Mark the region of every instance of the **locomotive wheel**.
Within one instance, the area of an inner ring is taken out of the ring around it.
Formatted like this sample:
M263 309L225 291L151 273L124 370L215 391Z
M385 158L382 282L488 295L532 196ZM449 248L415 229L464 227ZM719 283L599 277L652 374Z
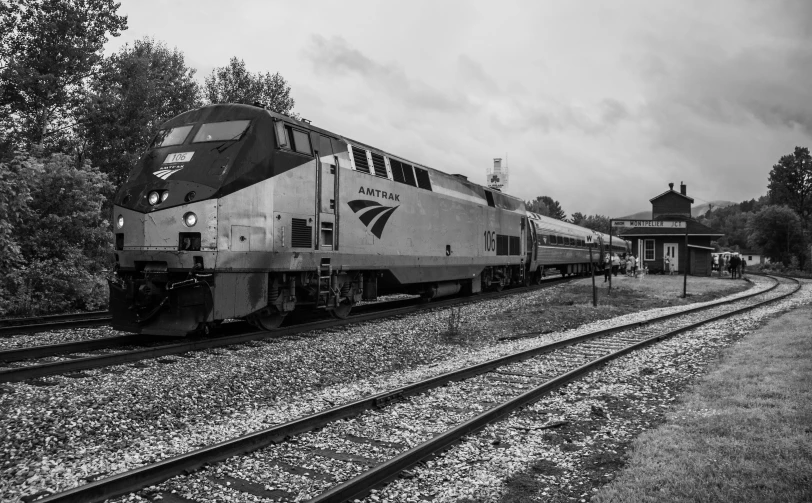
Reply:
M533 284L536 285L540 285L542 282L542 274L540 270L536 270L534 274L533 275Z
M253 324L259 328L266 331L270 331L279 328L284 320L287 313L283 314L279 313L263 316L258 316L253 320Z
M339 306L331 310L330 311L331 316L337 319L346 319L349 315L352 308L352 304L340 304Z
M497 292L501 292L504 288L504 283L503 281L499 281L493 285L494 290Z

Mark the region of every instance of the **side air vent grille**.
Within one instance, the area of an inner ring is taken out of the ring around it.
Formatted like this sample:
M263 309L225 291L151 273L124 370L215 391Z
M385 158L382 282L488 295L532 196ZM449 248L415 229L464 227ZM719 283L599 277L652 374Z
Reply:
M291 247L296 248L312 248L312 227L307 225L307 220L294 218L292 220Z
M427 171L423 169L415 167L416 176L417 180L417 186L424 189L428 190L432 190L429 175Z
M408 164L404 163L402 165L405 182L408 186L409 185L416 187L417 184L412 166Z
M388 178L387 171L385 166L384 159L380 154L372 153L371 155L376 177Z
M509 254L509 236L505 235L497 234L497 256L505 256Z
M355 161L356 170L362 172L366 173L370 173L370 168L366 156L366 151L357 147L353 146L352 148L354 163Z
M403 165L398 161L390 158L390 168L391 168L394 181L401 183L406 183L403 172Z
M521 255L520 244L520 237L516 236L509 236L509 255Z

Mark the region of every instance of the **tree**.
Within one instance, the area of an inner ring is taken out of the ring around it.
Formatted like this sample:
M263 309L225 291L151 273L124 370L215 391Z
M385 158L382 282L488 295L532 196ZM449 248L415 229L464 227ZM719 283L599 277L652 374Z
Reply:
M16 2L0 4L0 100L0 114L4 149L0 154L10 155L13 146L43 144L47 139L49 144L57 144L72 126L75 119L73 112L83 100L83 81L98 71L103 47L108 35L117 36L126 26L127 17L115 14L119 6L112 0L17 0Z
M3 273L0 277L0 313L26 314L82 308L98 309L106 303L107 291L103 271L108 265L112 237L108 224L99 210L113 189L106 176L86 162L77 167L74 159L64 154L57 154L41 159L18 153L8 162L0 163L0 183L12 176L26 176L16 181L19 195L16 199L4 195L5 208L13 208L13 213L3 228L1 245L15 252L14 261L4 260L0 265Z
M812 214L812 158L808 148L796 147L793 154L782 156L778 163L774 165L770 173L768 187L771 204L786 205L796 212L804 224L808 228L809 218Z
M793 256L803 256L802 224L800 218L792 209L787 206L770 205L761 209L758 213L752 214L748 222L747 227L749 234L748 242L749 246L759 249L772 260L782 262L785 266L790 264Z
M5 162L0 159L0 277L7 277L11 272L25 263L18 239L18 229L24 221L31 219L31 211L29 205L32 200L31 193L31 183L39 174L42 167L27 156L20 155ZM0 285L0 299L3 299L2 285Z
M548 196L539 196L534 200L525 202L527 210L532 212L537 213L564 221L566 221L566 214L562 209L559 202L554 200Z
M609 235L610 228L610 224L609 217L602 215L594 214L596 215L589 216L582 220L578 225L591 229L595 231L604 233Z
M588 217L580 212L575 212L577 213L573 213L570 220L573 224L580 225L580 222L586 219Z
M294 116L292 111L295 103L294 99L290 96L291 89L286 80L278 73L273 74L267 73L263 74L259 72L255 74L248 72L243 60L232 57L227 66L215 68L209 76L205 78L204 97L211 103L238 103L249 104L260 103L270 110L289 116Z
M201 105L199 86L194 78L195 70L186 66L183 53L175 49L170 51L164 43L145 38L125 47L102 63L103 71L90 81L90 92L83 108L82 133L86 143L84 153L95 165L100 166L116 186L124 182L128 174L156 132L159 125L172 117Z

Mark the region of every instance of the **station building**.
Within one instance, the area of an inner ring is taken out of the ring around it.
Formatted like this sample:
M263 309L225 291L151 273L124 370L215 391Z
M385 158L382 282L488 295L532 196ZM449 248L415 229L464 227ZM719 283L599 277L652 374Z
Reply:
M700 276L711 274L712 253L714 249L710 243L725 234L700 223L691 216L691 209L694 199L687 195L687 186L681 182L679 192L673 190L674 183L669 183L669 190L650 199L652 206L652 220L669 221L686 221L688 238L686 247L686 228L653 227L621 228L617 234L631 242L633 253L641 258L641 267L646 266L650 274L664 272L666 256L676 261L679 273L683 273L688 267L688 274Z

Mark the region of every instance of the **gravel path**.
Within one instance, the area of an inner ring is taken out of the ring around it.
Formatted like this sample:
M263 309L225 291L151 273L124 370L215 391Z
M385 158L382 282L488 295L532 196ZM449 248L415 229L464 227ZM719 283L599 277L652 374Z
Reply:
M514 334L517 327L506 328L498 321L504 312L520 312L554 300L560 287L475 304L313 334L314 338L296 337L224 348L88 372L80 379L61 377L0 387L0 428L7 432L0 444L0 497L10 501L45 490L64 490L87 481L228 438L451 369L612 324L642 319L684 308L672 307L633 314L609 321L597 321L578 329L498 344L497 337ZM477 335L466 339L469 344L448 344L457 332ZM769 281L755 280L762 289Z

